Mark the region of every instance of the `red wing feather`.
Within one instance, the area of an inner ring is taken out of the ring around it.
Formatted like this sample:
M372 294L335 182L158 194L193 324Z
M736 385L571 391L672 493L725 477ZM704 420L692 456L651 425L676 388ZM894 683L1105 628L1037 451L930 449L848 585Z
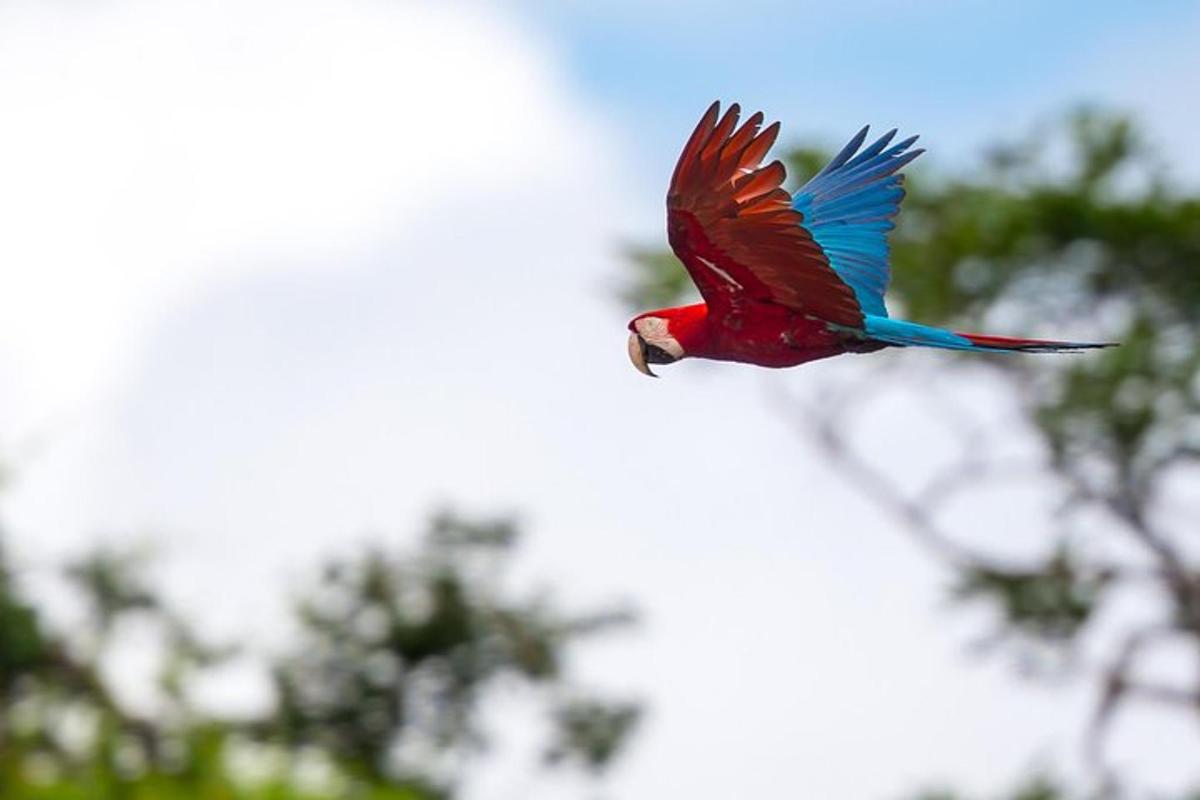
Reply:
M836 275L819 245L801 225L802 215L792 208L790 193L781 188L787 172L779 160L760 168L761 161L779 133L778 122L758 133L764 116L757 112L740 128L736 128L740 110L735 103L720 117L718 102L707 110L686 144L675 169L667 197L669 241L711 308L721 314L745 299L778 303L840 325L862 327L863 314L851 288Z

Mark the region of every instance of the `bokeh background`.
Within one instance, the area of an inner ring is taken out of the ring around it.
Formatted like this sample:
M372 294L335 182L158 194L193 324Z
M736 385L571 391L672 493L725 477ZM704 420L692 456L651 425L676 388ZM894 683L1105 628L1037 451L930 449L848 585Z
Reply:
M1200 488L1200 104L1200 5L1054 2L559 2L0 0L0 515L0 786L5 797L628 798L1189 797L1200 788L1200 579L1196 537ZM1104 354L1019 360L891 351L784 371L685 363L648 382L626 362L624 325L634 308L684 297L682 273L665 253L663 193L683 140L716 97L784 121L780 149L797 179L865 124L923 135L896 241L895 314L993 332L1126 342Z

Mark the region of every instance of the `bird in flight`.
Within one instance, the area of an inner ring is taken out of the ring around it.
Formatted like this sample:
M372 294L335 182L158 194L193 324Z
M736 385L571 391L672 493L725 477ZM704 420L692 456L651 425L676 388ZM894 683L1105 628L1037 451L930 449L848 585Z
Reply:
M979 352L1062 352L1104 347L1108 344L1042 340L957 332L889 318L883 301L889 278L888 235L904 194L900 170L924 151L912 148L915 136L893 144L895 129L860 151L869 129L864 128L817 174L792 196L782 187L786 170L779 160L760 166L779 133L778 121L762 130L763 114L759 111L738 128L740 109L735 103L721 116L719 102L712 103L687 142L673 173L667 197L669 243L702 295L703 303L642 313L630 321L629 355L639 371L654 377L649 365L669 364L690 357L747 363L768 367L788 367L849 352L870 352L891 346L915 346Z

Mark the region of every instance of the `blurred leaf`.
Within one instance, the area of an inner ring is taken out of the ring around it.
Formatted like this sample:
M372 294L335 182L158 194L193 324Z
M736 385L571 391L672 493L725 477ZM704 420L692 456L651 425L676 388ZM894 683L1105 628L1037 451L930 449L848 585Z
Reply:
M102 633L108 633L117 617L129 612L158 609L159 601L149 587L144 574L148 560L145 553L98 548L67 567L67 574L81 590Z
M556 737L546 752L546 759L552 764L568 759L576 759L588 768L597 771L605 768L625 744L641 717L641 709L637 704L575 698L560 705L555 711Z
M447 754L475 751L487 741L476 714L480 698L501 680L516 679L547 690L564 685L564 654L577 639L626 622L629 615L605 610L575 616L562 613L544 598L522 599L503 589L501 579L518 532L510 520L468 520L444 512L434 517L418 551L391 554L378 550L325 566L320 590L300 605L301 640L299 648L276 663L274 671L280 705L272 727L291 747L318 746L371 777L396 779L429 772L429 764ZM420 753L420 764L404 753Z
M4 551L0 548L0 695L9 695L19 679L44 667L48 659L48 646L41 628L36 610L17 595L9 569L5 560Z
M1007 625L1035 638L1051 641L1072 639L1093 614L1112 579L1110 574L1093 572L1076 562L1066 550L1059 550L1045 562L1029 570L1009 570L979 565L966 566L959 575L954 595L962 600L982 600L993 604L1000 610Z

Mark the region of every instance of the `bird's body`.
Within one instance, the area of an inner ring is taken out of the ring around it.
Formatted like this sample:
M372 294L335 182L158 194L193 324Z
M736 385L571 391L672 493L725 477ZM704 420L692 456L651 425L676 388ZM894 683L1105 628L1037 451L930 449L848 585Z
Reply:
M750 313L733 312L722 315L711 315L705 302L692 305L655 311L653 315L669 320L669 330L689 357L745 363L774 368L790 367L852 351L878 350L886 345L864 341L861 337L839 332L823 322L776 304L766 304Z
M1040 340L954 332L889 318L883 300L889 277L887 236L904 194L899 170L923 151L910 149L916 136L893 145L894 130L862 150L865 128L794 196L780 187L786 174L781 161L759 166L778 133L778 122L759 132L763 114L755 114L739 129L736 103L722 117L715 102L703 117L685 147L673 175L667 199L669 242L701 292L704 303L643 313L630 322L629 354L637 369L652 375L648 364L672 363L688 356L772 367L788 367L848 352L870 352L894 345L997 352L1059 352L1106 346L1099 344Z

